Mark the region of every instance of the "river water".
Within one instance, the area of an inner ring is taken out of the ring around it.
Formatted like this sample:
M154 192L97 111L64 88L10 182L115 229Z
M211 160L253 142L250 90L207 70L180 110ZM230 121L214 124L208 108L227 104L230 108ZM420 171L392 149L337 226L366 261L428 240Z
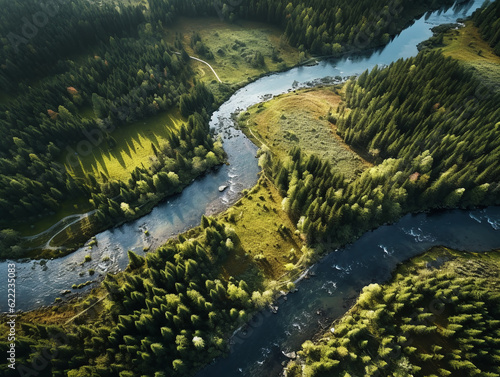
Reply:
M142 255L144 247L155 248L167 239L199 224L202 214L211 214L228 207L238 199L242 190L251 187L256 183L259 170L255 156L257 148L234 126L231 115L263 100L271 95L277 95L299 87L311 85L326 77L347 77L358 74L377 65L387 65L398 59L417 55L417 44L432 36L430 28L469 15L482 4L483 0L468 2L464 5L428 14L415 22L381 50L371 52L367 55L323 61L314 66L300 67L261 78L239 90L212 115L211 127L222 136L229 163L216 171L196 180L180 194L156 206L151 213L139 219L96 235L98 246L91 249L84 247L65 257L46 261L17 262L16 309L28 310L52 303L65 290L76 284L95 279L99 275L124 269L128 263L127 250L133 250ZM273 360L272 365L260 370L259 375L273 375L279 368L280 357L268 357L285 349L297 349L301 342L317 330L316 306L330 317L342 315L344 297L351 296L367 282L386 278L396 262L416 254L437 243L464 249L484 250L500 246L498 227L500 208L495 207L480 211L450 211L434 215L407 216L398 223L367 234L350 246L328 257L317 267L319 277L300 283L300 292L291 295L289 300L280 306L278 314L268 317L255 333L261 332L260 336L253 335L241 344L236 345L230 358L221 360L202 371L199 376L224 376L241 375L240 367L244 375L255 375L252 369L266 364L265 359ZM7 310L7 284L0 284L0 313ZM7 276L7 261L0 263L1 276ZM86 254L91 254L92 261L82 264ZM221 194L217 188L227 184L227 189ZM96 275L89 276L88 269L95 269ZM482 219L479 223L470 216Z
M229 357L221 358L198 373L196 377L235 377L239 376L264 377L279 376L282 369L282 362L288 360L282 352L299 351L302 343L322 329L326 331L334 319L343 315L349 308L363 287L373 282L383 282L387 280L398 263L421 253L432 246L443 245L453 248L472 251L483 251L500 247L500 207L489 207L482 210L469 211L455 210L429 214L407 215L395 224L381 227L365 234L355 242L328 255L311 268L312 278L300 281L296 286L299 291L286 295L287 300L278 299L278 311L274 315L267 309L256 316L244 330L237 333L231 338L232 345Z

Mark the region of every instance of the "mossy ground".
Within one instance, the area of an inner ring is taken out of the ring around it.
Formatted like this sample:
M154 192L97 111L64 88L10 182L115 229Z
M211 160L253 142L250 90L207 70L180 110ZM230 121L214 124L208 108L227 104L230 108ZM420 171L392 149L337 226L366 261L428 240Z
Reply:
M287 272L285 266L290 263L295 263L300 259L302 247L304 243L300 235L295 234L296 227L290 220L287 214L281 207L282 198L275 186L262 176L256 185L241 199L235 205L219 216L227 225L235 229L236 233L239 237L241 244L235 254L230 256L224 266L225 274L237 276L247 273L252 270L254 263L256 262L266 280L277 280Z
M243 130L257 145L266 144L279 159L283 159L291 148L295 146L299 147L308 154L315 154L331 163L333 167L341 172L348 178L353 178L372 165L364 160L347 145L342 140L336 133L336 126L327 120L330 113L335 114L342 101L339 87L318 87L309 89L303 89L280 95L267 102L253 106L240 116L239 121L240 126Z
M500 57L495 54L490 46L481 37L478 30L471 21L467 21L465 27L449 31L444 35L443 42L445 46L441 48L443 54L463 62L474 68L481 78L487 82L495 85L496 91L500 90Z
M189 54L206 61L213 67L222 81L231 84L244 84L265 73L279 70L296 65L299 61L299 52L296 48L292 48L282 37L283 31L275 26L258 22L242 21L232 24L214 17L208 18L189 18L181 17L176 23L170 26L166 31L167 40L173 44L177 32L182 36L183 46ZM213 53L214 59L207 59L196 54L191 46L191 37L194 32L199 33L202 41ZM197 78L207 82L211 82L217 79L207 65L196 61L190 61L197 74ZM257 51L263 54L265 64L261 67L255 67L248 61ZM274 48L281 62L273 61L271 57Z

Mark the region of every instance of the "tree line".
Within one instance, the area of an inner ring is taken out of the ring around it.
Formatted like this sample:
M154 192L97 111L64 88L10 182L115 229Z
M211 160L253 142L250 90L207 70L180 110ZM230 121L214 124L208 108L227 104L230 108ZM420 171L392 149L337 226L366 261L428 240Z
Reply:
M424 1L404 0L394 0L389 2L381 0L351 2L347 0L340 0L333 2L326 0L313 0L306 3L299 0L250 0L236 5L231 2L219 2L211 0L149 0L152 17L165 23L173 20L171 10L174 9L174 13L186 16L217 16L231 22L241 19L263 21L280 26L291 45L320 55L337 55L355 49L362 49L384 45L420 12L445 6L450 6L455 2L447 0L428 0Z
M496 55L500 55L500 1L496 0L479 9L473 14L472 19L475 25L478 27L482 37L493 49Z
M56 326L50 326L21 322L16 347L17 365L30 367L40 349L47 349L52 357L45 368L37 371L39 376L115 376L120 377L145 376L186 376L228 350L227 336L237 325L246 321L249 313L260 308L272 298L272 294L253 291L262 288L254 284L250 287L245 281L222 274L222 267L230 253L240 246L240 241L234 230L212 218L203 217L196 237L188 240L184 235L144 257L129 251L129 265L126 272L118 275L107 274L103 284L108 294L107 309L100 313L100 319L86 324L76 324L68 331ZM19 375L19 371L8 369L4 363L0 368L2 375L9 376ZM63 343L54 338L56 333L64 333L67 340Z
M452 208L499 204L500 168L496 161L500 153L500 137L498 123L500 98L498 93L490 92L480 98L474 97L484 89L482 83L456 61L435 52L427 54L420 53L417 57L398 61L383 69L376 67L345 83L345 103L328 118L338 126L337 132L347 143L369 155L377 165L367 170L358 178L348 181L328 163L313 155L309 156L294 148L285 161L270 159L263 165L285 197L284 206L292 219L311 242L328 240L342 244L369 229L394 220L407 212L438 208Z

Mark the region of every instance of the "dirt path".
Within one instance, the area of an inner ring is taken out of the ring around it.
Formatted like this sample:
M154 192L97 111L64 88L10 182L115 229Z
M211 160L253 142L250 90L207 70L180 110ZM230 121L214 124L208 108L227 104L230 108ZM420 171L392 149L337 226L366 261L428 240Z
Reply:
M63 218L46 230L35 235L31 236L24 237L24 240L28 241L32 241L54 231L56 232L51 236L49 240L42 245L29 249L36 249L40 248L53 250L62 248L60 247L54 247L50 246L51 241L59 234L63 231L70 226L95 213L98 210L94 210L81 214L76 214L67 216ZM65 222L71 219L72 220L68 223ZM62 226L62 228L58 228Z
M76 318L85 313L91 309L96 305L101 302L107 297L108 297L109 293L97 301L89 307L81 312L75 315L69 319L64 323L64 325L68 325L71 322Z
M216 77L219 82L222 83L222 80L221 80L216 72L211 65L207 62L198 58L192 56L188 56L192 59L203 63L207 65L212 71ZM174 52L175 54L180 55L182 55L178 52Z

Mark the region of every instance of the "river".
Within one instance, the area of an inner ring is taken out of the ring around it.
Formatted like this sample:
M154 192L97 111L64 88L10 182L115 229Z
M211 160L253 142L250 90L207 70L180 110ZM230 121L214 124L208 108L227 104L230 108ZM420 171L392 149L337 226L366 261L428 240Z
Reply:
M251 187L256 183L259 170L255 156L257 148L234 126L231 115L263 100L271 95L277 95L299 87L311 85L326 77L347 77L358 74L377 65L387 65L398 59L417 55L416 45L432 36L430 28L445 23L455 22L457 18L466 17L481 5L483 1L472 1L449 10L430 13L416 21L382 49L367 54L338 60L325 60L314 66L301 67L263 77L239 90L212 115L211 126L222 136L229 164L195 181L180 194L156 206L151 213L137 220L96 235L98 245L90 249L84 246L71 254L59 259L43 261L16 262L17 278L16 296L17 302L16 309L27 310L50 304L73 284L93 280L99 275L124 269L128 263L127 250L133 250L142 255L144 247L155 248L168 238L199 224L202 214L212 214L227 208L238 199L242 190ZM300 290L281 305L277 315L269 316L247 341L235 346L230 358L221 360L202 371L199 376L224 376L241 375L239 368L247 375L267 359L272 360L271 366L264 369L272 374L280 368L281 357L268 357L275 354L281 355L280 349L297 349L301 342L317 330L316 307L321 308L328 317L342 315L344 298L352 296L368 281L386 279L397 262L416 254L437 243L464 249L484 250L500 246L498 227L500 208L494 207L481 211L449 211L433 215L407 216L397 223L366 234L352 245L327 257L323 263L315 267L319 272L316 278L300 283ZM0 284L0 312L6 311L7 284ZM0 262L1 276L7 276L7 265L10 261ZM86 254L91 254L92 261L82 264ZM227 189L221 194L217 188L227 184ZM89 276L88 269L95 269L96 275ZM482 220L478 223L471 216Z

